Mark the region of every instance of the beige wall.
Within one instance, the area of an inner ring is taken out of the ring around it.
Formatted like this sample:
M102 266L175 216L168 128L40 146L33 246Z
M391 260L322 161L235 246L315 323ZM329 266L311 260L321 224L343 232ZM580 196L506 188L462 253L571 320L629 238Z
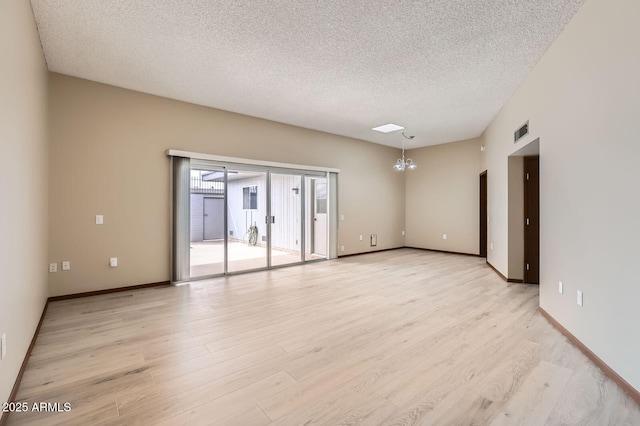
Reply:
M479 254L479 185L480 163L480 138L411 150L407 153L418 165L418 169L406 171L406 246L432 249L474 254ZM447 234L447 239L443 240L443 234Z
M2 166L0 170L0 197L3 201L0 213L0 268L2 275L0 282L0 334L7 333L7 357L0 362L0 402L7 401L10 393L44 307L47 295L47 177L48 167L47 156L46 99L47 71L29 2L18 0L5 0L0 3L0 116L0 140L2 152Z
M504 273L508 270L507 203L507 156L535 138L540 137L540 214L541 270L540 305L635 388L640 391L640 338L638 303L640 296L637 268L638 243L640 239L640 199L638 195L640 146L635 126L640 114L640 27L636 22L640 12L640 2L633 0L588 0L487 129L484 136L487 147L483 161L489 169L489 239L495 241L494 250L489 252L489 261ZM530 135L517 144L513 143L513 133L526 119L530 120ZM584 291L584 307L576 305L576 290ZM564 294L557 293L558 281L564 281Z
M359 235L378 234L378 250L404 246L404 177L392 168L398 153L397 149L180 102L52 73L50 79L51 142L50 165L50 252L52 261L71 260L71 270L50 275L51 296L169 280L169 160L164 151L170 148L211 154L334 168L339 168L339 212L345 219L339 223L339 245L346 248L339 255L371 251L367 241L359 242ZM119 268L109 268L109 257L119 257ZM95 225L95 214L104 214L104 226Z

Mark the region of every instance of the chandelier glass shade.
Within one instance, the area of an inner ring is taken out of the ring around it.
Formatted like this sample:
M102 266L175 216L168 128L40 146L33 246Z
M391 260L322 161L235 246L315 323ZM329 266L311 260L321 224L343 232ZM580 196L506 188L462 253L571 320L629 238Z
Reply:
M394 169L399 171L412 170L417 168L417 164L410 158L405 158L404 139L403 139L402 144L402 157L398 158L394 166ZM403 131L402 136L403 134L403 138L404 138L413 140L414 136L406 136Z

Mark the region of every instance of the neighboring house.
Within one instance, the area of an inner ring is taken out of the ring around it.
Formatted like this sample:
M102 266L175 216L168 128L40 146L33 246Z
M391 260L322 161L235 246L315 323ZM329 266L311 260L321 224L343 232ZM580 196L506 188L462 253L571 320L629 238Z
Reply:
M248 242L247 233L252 224L258 228L257 245L266 244L266 183L263 174L244 174L229 174L228 191L228 235L230 240ZM191 243L224 239L224 182L222 173L192 170L191 183ZM299 177L274 174L272 178L272 188L277 189L272 192L272 215L277 221L286 223L295 222L298 226L282 228L274 227L275 231L272 237L272 247L276 249L300 252L300 225L301 197Z

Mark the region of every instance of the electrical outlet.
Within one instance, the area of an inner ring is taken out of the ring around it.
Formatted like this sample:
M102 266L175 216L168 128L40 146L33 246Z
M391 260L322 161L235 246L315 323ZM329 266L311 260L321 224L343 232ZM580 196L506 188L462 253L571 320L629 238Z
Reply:
M345 220L345 218L344 214L341 214L340 216L340 220L343 221Z
M114 258L110 258L110 267L114 268L118 266L118 258L116 257L112 257Z
M96 215L95 223L98 225L102 225L104 223L104 219L103 215Z
M563 294L563 282L561 281L559 281L558 288L559 293L562 294Z
M6 357L7 347L7 342L6 333L3 333L0 340L0 359L4 359Z
M445 240L447 239L447 234L443 234L443 238L442 236L443 240Z
M577 292L577 303L579 306L583 306L583 292L579 290Z
M490 250L493 250L494 249L493 242L491 242L490 245Z
M359 238L360 241L363 241L363 235L360 235Z
M62 271L66 271L70 270L70 261L63 261L62 264Z
M344 252L345 251L345 247L343 244L341 247L341 252Z
M57 263L50 263L49 266L49 271L50 273L54 273L57 272Z
M405 232L403 229L402 234L402 236L405 236Z

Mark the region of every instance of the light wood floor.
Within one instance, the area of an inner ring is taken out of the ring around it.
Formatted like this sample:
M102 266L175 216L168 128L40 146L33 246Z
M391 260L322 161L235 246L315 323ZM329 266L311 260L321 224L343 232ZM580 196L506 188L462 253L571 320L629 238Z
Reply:
M306 424L339 425L482 425L486 424L561 425L640 425L640 407L537 313L538 286L505 283L479 258L405 249L212 280L186 286L143 290L51 303L19 391L19 401L71 403L71 412L10 414L9 424L119 425L124 424L175 425L291 425Z

